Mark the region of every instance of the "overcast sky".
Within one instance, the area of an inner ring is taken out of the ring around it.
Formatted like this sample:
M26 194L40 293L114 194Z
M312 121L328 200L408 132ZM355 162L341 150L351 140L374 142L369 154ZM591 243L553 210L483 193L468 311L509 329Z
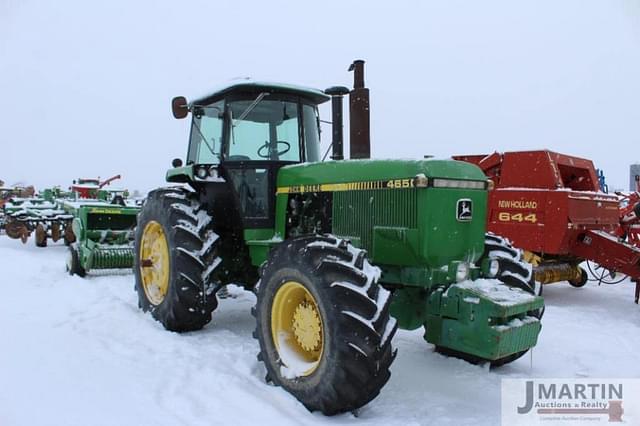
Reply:
M122 186L145 191L162 184L172 158L186 156L188 121L172 119L169 102L174 95L198 95L233 78L249 76L256 79L287 82L322 88L353 83L346 67L356 58L366 59L366 82L372 93L372 155L377 158L417 158L429 153L441 158L456 154L545 148L592 159L605 172L611 188L627 188L629 163L640 161L640 0L597 0L463 1L445 0L365 2L329 1L76 1L0 0L0 178L11 184L22 180L42 188L58 184L66 186L76 177L123 175ZM323 134L324 147L331 141L328 127ZM324 119L330 119L328 108L323 108Z

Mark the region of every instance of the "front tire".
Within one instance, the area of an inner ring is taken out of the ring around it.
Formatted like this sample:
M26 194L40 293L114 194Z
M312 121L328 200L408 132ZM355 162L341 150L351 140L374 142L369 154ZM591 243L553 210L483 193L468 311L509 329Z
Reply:
M522 251L512 245L510 241L500 236L488 232L485 236L485 250L481 259L493 259L498 261L499 269L495 277L507 285L520 288L532 294L540 296L542 293L542 285L535 281L532 266L524 260Z
M217 301L211 284L213 272L220 262L217 249L218 235L213 231L211 218L203 207L197 202L196 195L182 188L165 188L151 191L138 216L135 243L134 269L135 277L135 288L138 294L139 306L143 311L147 311L168 330L179 332L199 330L211 320L211 313L217 306Z
M255 311L257 326L254 336L259 340L260 348L258 359L263 361L268 373L266 378L291 393L310 411L319 410L327 416L358 409L376 397L390 376L389 368L395 356L391 346L391 340L397 329L396 321L389 316L390 293L378 284L380 270L370 265L363 250L356 249L346 241L330 237L313 236L294 239L280 244L271 254L262 274Z

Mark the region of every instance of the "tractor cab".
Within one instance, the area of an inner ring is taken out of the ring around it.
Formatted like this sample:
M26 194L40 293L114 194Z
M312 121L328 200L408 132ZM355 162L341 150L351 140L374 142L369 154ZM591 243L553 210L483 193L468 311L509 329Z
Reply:
M246 226L254 228L272 227L274 222L276 179L278 170L285 165L307 162L316 162L320 160L319 144L320 136L318 105L331 98L319 90L288 85L242 81L223 88L207 96L188 103L181 97L173 100L173 113L176 118L184 118L191 111L192 119L186 166L182 167L181 160L174 161L174 169L169 171L167 180L177 182L188 182L197 186L211 186L213 192L223 191L230 184L235 194L234 199ZM223 183L226 185L205 185L212 183Z

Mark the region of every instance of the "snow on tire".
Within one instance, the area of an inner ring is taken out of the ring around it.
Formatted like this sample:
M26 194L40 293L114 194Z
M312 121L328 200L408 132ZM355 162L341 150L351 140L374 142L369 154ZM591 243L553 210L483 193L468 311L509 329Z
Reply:
M485 249L480 261L486 258L498 261L499 267L496 278L508 285L515 286L535 295L541 295L543 286L535 282L532 265L523 260L523 251L514 247L509 240L500 236L488 232L485 236Z
M311 411L317 410L328 415L354 410L366 404L377 396L390 377L389 368L395 356L391 346L391 340L397 329L397 322L388 314L392 295L378 284L381 270L370 265L363 250L357 249L346 241L330 236L309 236L286 241L273 250L262 271L256 307L252 311L256 317L257 327L254 336L261 344L258 359L264 362L267 370L267 380L282 387L292 394Z
M217 248L218 236L212 229L212 219L197 201L195 194L182 187L158 189L150 192L138 216L136 231L134 264L135 288L138 294L139 306L143 311L151 311L152 316L168 330L180 332L200 329L211 320L211 313L217 306L217 300L213 291L213 273L220 261ZM150 237L145 237L145 231L154 227L158 235L165 240L166 247L165 254L146 259L141 251L153 251L155 241ZM146 270L150 268L157 268L150 275ZM148 250L144 248L145 244L152 246ZM164 281L159 284L153 281Z

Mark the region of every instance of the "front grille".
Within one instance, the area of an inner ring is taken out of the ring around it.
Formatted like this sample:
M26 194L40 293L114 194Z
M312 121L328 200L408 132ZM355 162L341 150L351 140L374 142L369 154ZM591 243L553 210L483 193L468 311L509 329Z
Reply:
M333 192L333 233L339 236L360 238L361 248L371 251L372 247L372 232L374 226L393 226L411 228L417 228L417 189L413 188L406 189L389 189Z

